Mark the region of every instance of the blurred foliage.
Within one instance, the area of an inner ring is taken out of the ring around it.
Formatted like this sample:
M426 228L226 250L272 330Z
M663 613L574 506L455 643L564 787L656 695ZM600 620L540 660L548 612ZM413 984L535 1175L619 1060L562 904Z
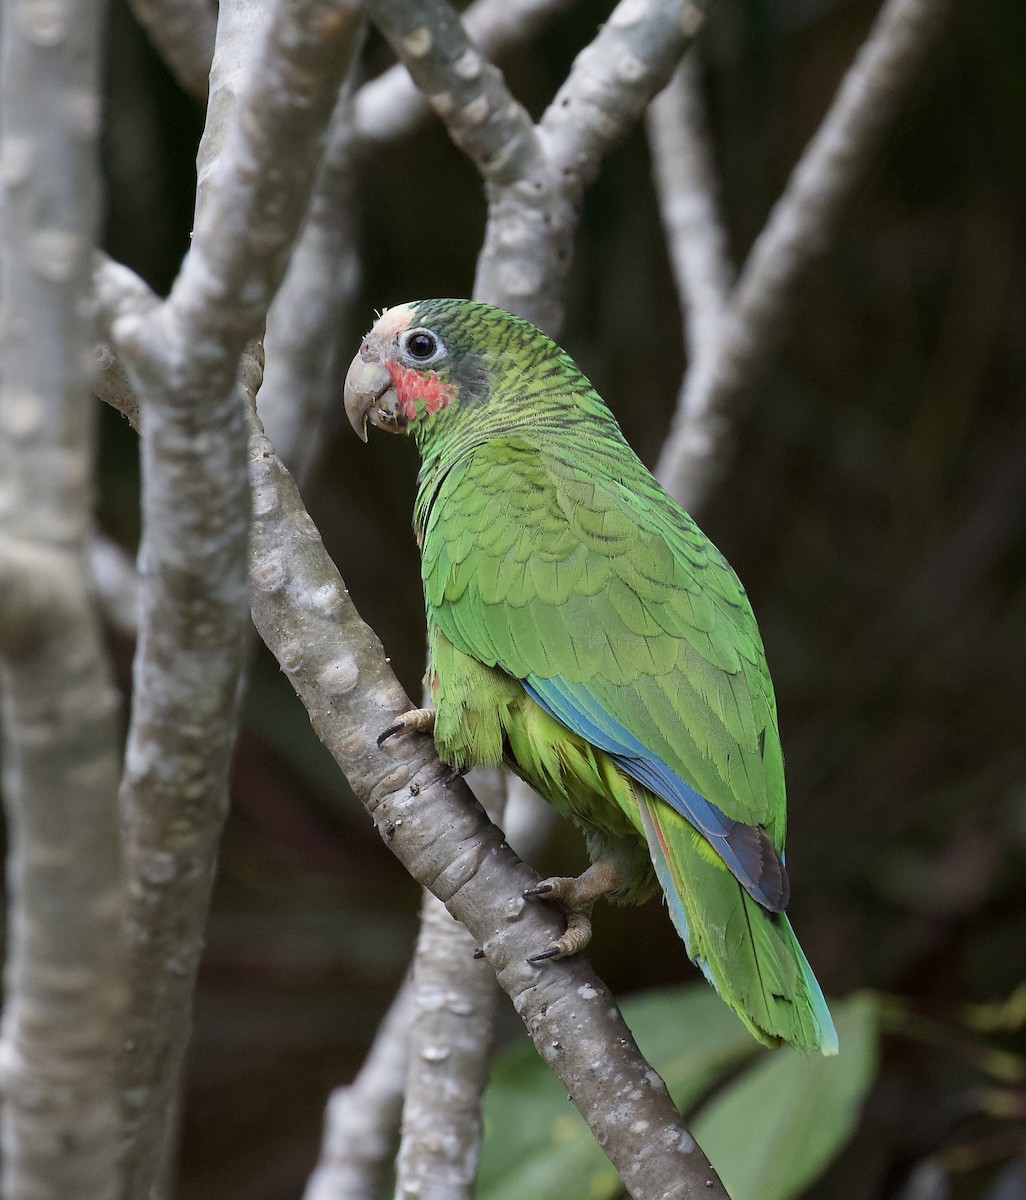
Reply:
M869 994L858 995L834 1009L842 1049L838 1057L805 1056L790 1048L771 1053L759 1047L737 1019L704 983L632 996L623 1006L624 1017L649 1062L659 1071L680 1111L692 1119L692 1129L734 1200L791 1200L822 1172L855 1130L862 1102L874 1079L877 1055L877 1005ZM497 1063L485 1101L485 1131L479 1175L481 1200L616 1200L625 1195L620 1181L562 1088L526 1038Z
M738 421L733 458L700 520L747 582L775 676L788 767L793 921L828 995L873 992L901 998L878 1006L858 997L839 1009L862 1032L825 1150L807 1133L808 1176L787 1183L814 1200L1006 1200L1026 1194L1026 1015L1020 986L1026 976L1026 409L1026 228L1021 166L1026 159L1026 8L1020 0L957 5L880 160L849 208L840 237L808 277L784 347ZM183 1200L294 1200L313 1161L326 1091L352 1074L407 963L418 897L334 772L273 662L255 661L198 1003L186 1102L180 1183ZM877 0L720 0L702 37L710 118L733 252L743 259L874 17ZM615 151L585 199L563 340L615 410L638 453L655 460L686 363L642 135ZM165 290L188 244L195 148L203 114L179 93L120 1L111 6L104 148L109 250ZM376 308L424 295L468 294L485 217L480 181L436 123L375 154L361 172L363 293L340 340L344 365ZM360 447L338 409L307 502L363 613L375 625L408 689L416 690L424 659L421 602L411 525L415 448L381 436ZM710 993L688 988L678 999L700 1015L668 1018L650 997L635 1010L667 1075L709 1097L698 1127L719 1146L725 1121L753 1156L772 1131L758 1116L796 1120L821 1100L784 1053L757 1060ZM616 994L696 979L660 905L600 912L592 959ZM585 0L503 63L514 91L538 114L612 2ZM136 439L120 417L102 415L100 515L105 528L130 547L138 534ZM540 866L579 864L580 846L571 834L548 847ZM814 1183L811 1177L845 1140L858 1111L858 1125L838 1160ZM128 691L131 647L114 644L123 688ZM518 1122L564 1128L527 1105ZM388 64L388 52L371 38L369 69ZM539 1182L516 1194L543 1196Z

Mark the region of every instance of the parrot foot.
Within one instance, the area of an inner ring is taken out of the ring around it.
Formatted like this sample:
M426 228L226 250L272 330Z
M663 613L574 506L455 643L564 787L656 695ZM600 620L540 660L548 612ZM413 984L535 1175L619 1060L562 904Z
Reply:
M388 739L397 734L404 732L420 732L429 733L433 731L436 713L434 709L420 708L411 710L403 714L377 737L377 745L381 745Z
M567 923L565 932L542 952L529 958L532 963L573 956L585 948L592 937L591 911L595 900L611 891L620 882L619 873L611 864L599 861L595 863L578 877L550 877L524 892L525 898L540 898L556 904L566 915Z

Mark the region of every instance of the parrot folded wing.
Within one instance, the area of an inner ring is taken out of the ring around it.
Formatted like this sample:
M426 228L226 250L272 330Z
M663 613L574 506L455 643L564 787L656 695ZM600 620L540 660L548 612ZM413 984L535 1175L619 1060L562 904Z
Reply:
M781 909L787 902L787 883L778 848L785 832L783 772L771 688L754 617L734 573L707 539L646 473L624 442L617 447L628 459L600 453L573 463L514 437L491 440L456 462L424 508L422 565L428 611L448 639L466 654L517 678L541 708L612 757L625 772L660 797L708 839L735 877L768 909Z
M732 874L758 902L771 911L782 911L790 895L780 856L762 828L730 819L642 744L638 739L595 703L595 697L582 685L568 685L561 679L529 677L522 682L525 690L539 705L568 728L607 753L629 775L658 796L707 838Z

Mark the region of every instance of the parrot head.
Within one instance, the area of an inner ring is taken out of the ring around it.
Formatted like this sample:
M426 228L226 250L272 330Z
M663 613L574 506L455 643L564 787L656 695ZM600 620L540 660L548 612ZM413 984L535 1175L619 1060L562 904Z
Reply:
M417 315L418 303L400 305L384 311L364 340L347 373L344 392L345 409L354 430L366 442L368 423L398 434L407 432L410 424L423 414L437 412L451 402L455 388L448 346L439 332L422 324Z
M366 442L368 424L395 433L415 433L419 439L430 435L434 416L447 411L449 425L458 411L461 419L483 417L487 405L509 404L512 391L520 397L516 420L531 419L525 407L529 402L520 386L527 371L537 372L539 367L559 366L545 375L552 385L557 378L562 386L551 386L550 399L572 395L572 382L580 374L570 358L533 325L500 309L470 300L439 299L406 303L385 310L364 339L347 372L344 394L345 410L356 433Z

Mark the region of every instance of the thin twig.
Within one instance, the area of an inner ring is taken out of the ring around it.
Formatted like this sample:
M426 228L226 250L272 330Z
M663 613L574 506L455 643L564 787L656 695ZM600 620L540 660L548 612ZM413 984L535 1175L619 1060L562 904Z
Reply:
M97 155L102 4L76 0L51 11L3 5L0 32L0 151L4 166L4 196L0 211L0 288L6 303L0 330L0 447L0 690L3 696L3 789L9 840L5 995L0 1051L3 1067L3 1161L1 1191L10 1200L45 1196L73 1200L113 1200L117 1196L120 1125L116 1069L124 1001L124 970L119 931L117 780L119 767L118 704L88 577L85 549L91 526L95 406L90 405L84 364L93 332L88 314L91 262L100 219Z
M346 85L338 97L329 127L325 154L319 166L302 233L290 260L286 275L269 312L264 342L266 365L259 396L261 418L297 481L302 484L312 468L322 437L325 419L338 395L339 340L360 275L354 211L354 145L351 90Z
M942 25L951 0L886 0L867 38L845 76L830 109L801 158L750 253L728 301L717 344L706 369L687 373L673 424L655 472L669 491L688 509L697 509L725 466L725 444L737 408L781 342L801 278L834 237L846 204L874 159Z
M97 531L89 540L87 549L92 580L103 616L108 624L119 633L134 638L138 631L140 581L133 559L121 546Z
M711 155L700 88L699 65L693 52L684 58L667 87L656 97L648 109L646 122L658 198L671 264L685 317L684 330L690 370L718 344L721 321L734 274L718 203L716 177Z

